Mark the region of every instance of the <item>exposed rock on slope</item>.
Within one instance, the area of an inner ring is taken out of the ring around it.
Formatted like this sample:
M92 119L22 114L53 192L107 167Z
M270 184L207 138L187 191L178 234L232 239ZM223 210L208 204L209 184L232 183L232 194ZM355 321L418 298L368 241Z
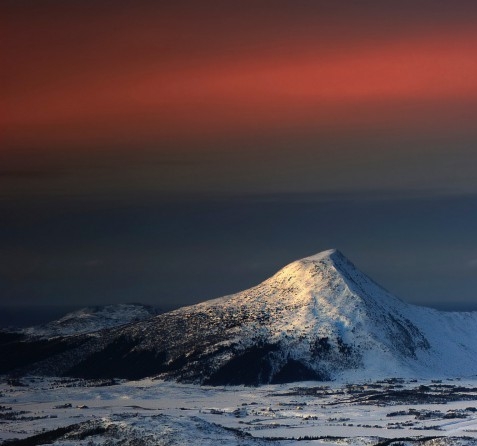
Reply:
M261 284L243 292L172 311L132 325L110 330L99 338L79 338L73 347L29 365L28 372L79 376L95 378L112 377L137 378L154 375L169 379L210 384L251 384L274 383L304 380L326 380L339 377L431 376L477 374L477 313L446 313L407 304L390 294L361 272L338 251L331 250L292 263Z
M159 314L157 310L151 306L139 304L117 304L111 305L87 307L67 314L60 319L44 324L27 328L21 331L28 335L49 338L56 336L64 336L91 333L96 331L123 325L144 320Z

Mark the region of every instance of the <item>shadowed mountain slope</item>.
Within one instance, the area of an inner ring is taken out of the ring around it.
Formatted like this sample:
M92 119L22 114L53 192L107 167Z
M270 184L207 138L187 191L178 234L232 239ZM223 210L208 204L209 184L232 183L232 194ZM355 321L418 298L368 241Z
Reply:
M477 374L477 313L447 313L407 304L382 288L360 271L338 251L330 250L289 264L267 280L252 288L235 294L173 311L122 327L103 331L101 335L70 336L61 341L67 344L63 350L28 363L21 372L101 378L117 377L138 378L154 375L167 379L216 385L227 384L253 385L304 380L327 380L337 378L371 378L397 376L457 376Z

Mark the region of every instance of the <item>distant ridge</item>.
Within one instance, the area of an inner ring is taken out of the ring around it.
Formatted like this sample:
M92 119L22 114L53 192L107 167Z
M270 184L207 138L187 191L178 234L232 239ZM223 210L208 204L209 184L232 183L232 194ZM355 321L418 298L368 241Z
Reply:
M407 304L384 289L360 271L339 250L328 250L291 263L257 286L238 293L169 312L132 324L104 331L100 337L90 335L70 336L61 341L61 349L31 361L23 361L17 372L75 376L93 378L140 378L148 376L214 385L233 384L255 385L306 380L355 379L401 376L406 377L426 377L465 376L477 374L477 313L448 313Z
M47 338L57 336L66 336L90 333L105 329L140 321L149 318L158 314L159 310L150 305L136 304L115 304L111 305L104 305L90 306L68 313L59 319L47 323L34 326L21 330L25 334Z

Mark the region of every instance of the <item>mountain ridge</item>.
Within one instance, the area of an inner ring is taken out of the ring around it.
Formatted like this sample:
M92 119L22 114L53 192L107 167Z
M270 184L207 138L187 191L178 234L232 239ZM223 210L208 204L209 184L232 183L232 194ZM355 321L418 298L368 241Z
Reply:
M150 305L138 304L111 304L109 305L99 305L84 307L70 312L58 319L45 323L17 330L16 331L30 336L34 336L44 338L49 338L57 336L66 336L90 333L97 331L140 321L159 314L159 310Z
M326 380L365 375L372 378L398 376L452 376L477 374L477 313L448 314L435 310L408 304L390 293L360 271L339 250L328 250L291 263L263 282L249 289L230 295L182 308L122 327L105 330L100 337L86 336L69 339L79 344L29 365L22 373L56 374L94 378L139 378L147 376L213 385L232 384L254 385L303 380Z

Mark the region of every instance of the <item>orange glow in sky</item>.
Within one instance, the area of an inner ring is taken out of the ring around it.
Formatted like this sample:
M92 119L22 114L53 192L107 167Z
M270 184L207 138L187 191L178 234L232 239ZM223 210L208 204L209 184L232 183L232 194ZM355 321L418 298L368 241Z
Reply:
M231 42L229 52L226 43L218 47L211 44L217 36L180 37L186 24L169 23L165 26L130 24L129 35L134 36L132 45L117 26L127 19L122 16L105 28L115 28L110 34L97 31L103 23L91 24L90 34L81 39L82 28L70 31L67 23L59 23L55 32L42 34L44 23L38 20L28 24L30 32L23 36L21 27L10 26L10 38L7 42L7 80L2 95L6 106L1 125L6 146L11 145L115 144L119 142L179 140L197 141L203 138L263 131L321 129L331 128L346 131L351 128L442 126L447 119L449 126L470 126L468 122L448 113L458 107L476 108L477 98L477 31L473 29L449 29L387 36L380 40L351 36L331 37L310 32L288 36L273 34L268 42L258 46L258 37L252 35L243 47L224 32Z

